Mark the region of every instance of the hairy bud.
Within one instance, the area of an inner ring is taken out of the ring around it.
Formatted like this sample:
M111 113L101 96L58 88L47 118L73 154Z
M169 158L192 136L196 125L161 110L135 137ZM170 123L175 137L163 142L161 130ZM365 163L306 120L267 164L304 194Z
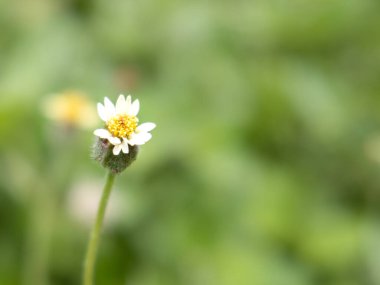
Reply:
M121 151L119 155L114 155L112 151L114 146L105 139L97 138L94 144L93 148L93 152L92 154L94 159L98 161L102 166L113 172L111 173L117 174L122 172L128 167L136 160L139 148L137 145L129 146L129 153L126 154Z

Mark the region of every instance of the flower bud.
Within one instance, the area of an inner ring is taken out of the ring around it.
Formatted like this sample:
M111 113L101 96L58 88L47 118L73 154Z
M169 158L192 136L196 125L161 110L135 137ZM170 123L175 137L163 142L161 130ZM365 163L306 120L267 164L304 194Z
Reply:
M106 139L97 138L94 144L93 148L93 152L92 154L94 159L98 161L102 166L110 170L112 173L117 174L122 172L136 160L139 148L137 145L131 146L129 148L129 152L125 153L121 152L118 156L113 154L113 145Z

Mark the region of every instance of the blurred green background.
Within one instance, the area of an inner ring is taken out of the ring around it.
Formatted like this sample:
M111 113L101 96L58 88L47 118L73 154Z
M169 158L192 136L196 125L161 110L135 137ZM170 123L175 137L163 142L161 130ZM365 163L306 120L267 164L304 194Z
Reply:
M106 96L115 101L119 93L131 94L141 102L140 120L157 122L152 140L142 148L137 162L117 179L107 217L96 270L96 284L115 285L196 285L373 285L380 284L380 132L380 2L368 0L320 0L316 1L246 0L228 1L122 0L10 1L0 0L0 285L80 285L83 258L95 210L106 172L90 158L90 147L94 139L92 130L102 126L99 118L93 128L83 129L50 119L43 114L46 100L68 90L79 90L88 96L91 109Z

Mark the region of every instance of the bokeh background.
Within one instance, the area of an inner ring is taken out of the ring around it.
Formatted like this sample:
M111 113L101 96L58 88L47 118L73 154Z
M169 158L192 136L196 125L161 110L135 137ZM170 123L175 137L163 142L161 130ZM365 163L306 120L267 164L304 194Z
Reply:
M91 131L102 124L94 115L96 103L108 95L114 101L121 92L138 97L141 103L140 120L157 122L152 141L142 148L137 162L117 179L108 210L96 271L96 284L117 285L204 285L380 285L380 21L380 2L368 0L328 0L308 1L252 0L222 1L128 0L6 1L0 0L0 285L80 285L83 256L106 172L89 157L94 137Z

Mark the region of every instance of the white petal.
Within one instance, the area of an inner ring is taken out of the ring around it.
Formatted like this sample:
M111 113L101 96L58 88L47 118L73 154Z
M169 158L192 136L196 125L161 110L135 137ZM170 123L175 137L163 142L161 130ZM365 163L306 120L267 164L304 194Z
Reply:
M123 153L127 154L128 152L129 154L128 140L124 139L123 140L122 145L121 143Z
M131 145L142 145L149 141L152 137L153 136L149 133L141 133L137 134L135 133L129 141Z
M129 145L133 146L137 143L135 143L136 141L137 133L132 133L129 138L128 141Z
M115 137L111 137L113 136L107 138L110 143L114 145L118 145L122 143L121 142L119 138Z
M132 104L130 110L129 109L129 114L132 116L136 116L138 114L140 106L139 100L137 98Z
M101 138L107 138L112 137L111 133L107 130L103 129L98 129L94 131L94 135L95 135Z
M129 114L131 107L131 95L128 95L126 99L126 113Z
M128 144L132 146L136 145L135 144L134 138L133 137L133 133L129 138L128 140Z
M107 112L109 117L111 117L115 115L115 107L113 103L106 97L105 96L104 103L104 104L106 111Z
M144 123L140 125L136 128L137 132L148 132L152 130L156 127L156 124L149 122L145 123Z
M109 117L103 104L99 103L97 105L98 114L100 118L104 121L106 121L110 118Z
M116 114L122 114L126 113L126 103L124 95L121 94L118 98L117 102L116 103Z
M120 152L122 148L122 145L120 144L115 146L114 146L113 150L113 154L115 155L119 155Z

